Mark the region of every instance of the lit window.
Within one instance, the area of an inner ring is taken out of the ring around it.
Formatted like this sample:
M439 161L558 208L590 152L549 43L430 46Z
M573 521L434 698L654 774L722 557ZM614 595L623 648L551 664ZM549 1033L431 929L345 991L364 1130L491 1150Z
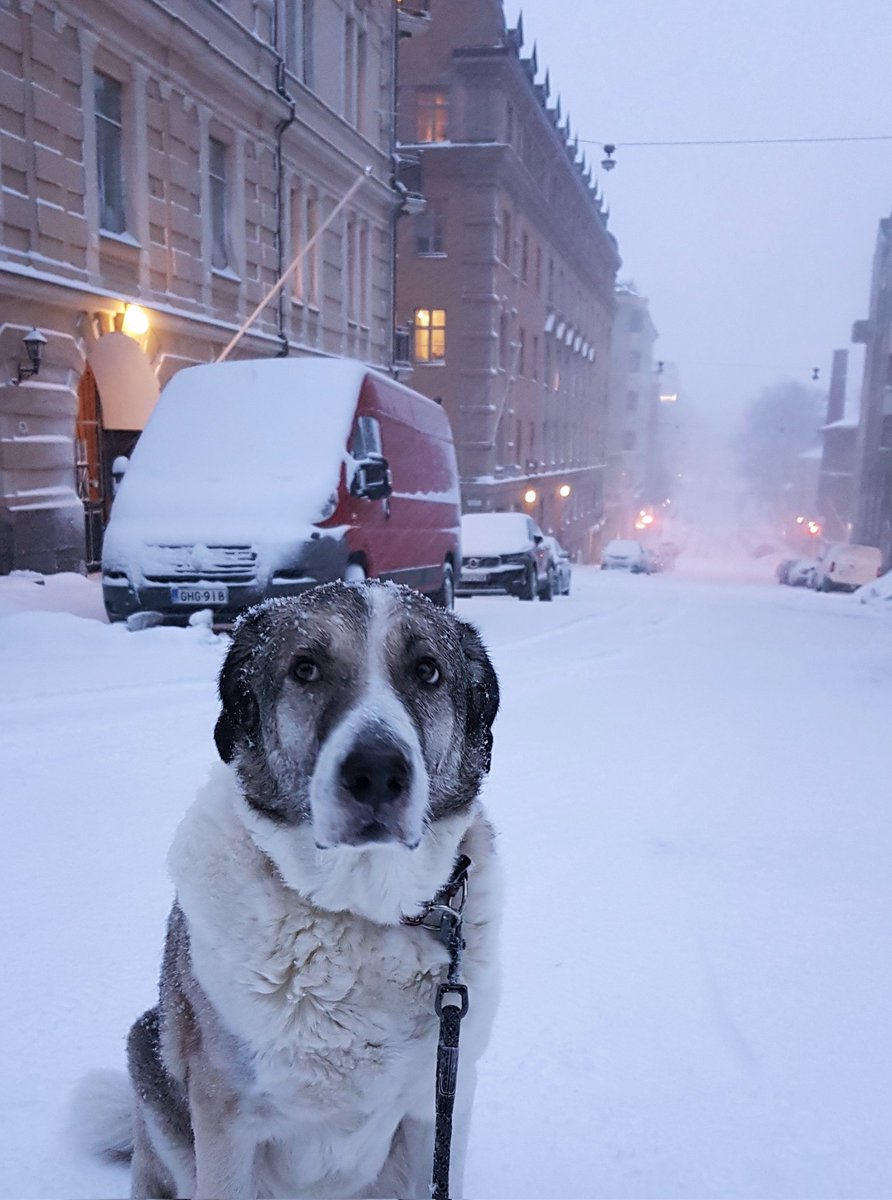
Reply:
M419 308L414 311L414 357L417 362L443 362L445 358L446 320L445 310L437 309Z
M121 234L126 228L123 158L122 153L122 85L115 79L97 72L94 77L94 88L99 216L100 229Z
M443 142L447 140L447 124L448 110L446 93L441 90L420 87L417 91L417 127L416 132L418 143Z

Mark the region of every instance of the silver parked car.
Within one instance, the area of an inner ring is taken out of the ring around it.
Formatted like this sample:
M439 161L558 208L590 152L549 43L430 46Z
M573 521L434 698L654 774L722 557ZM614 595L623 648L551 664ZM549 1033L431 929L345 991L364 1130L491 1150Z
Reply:
M543 540L544 544L549 550L551 556L550 567L554 576L554 592L559 595L570 595L572 569L569 552L563 548L556 538L552 536L545 536Z
M602 551L601 560L601 570L613 569L624 570L634 573L651 573L651 567L641 543L630 539L612 539L606 543Z

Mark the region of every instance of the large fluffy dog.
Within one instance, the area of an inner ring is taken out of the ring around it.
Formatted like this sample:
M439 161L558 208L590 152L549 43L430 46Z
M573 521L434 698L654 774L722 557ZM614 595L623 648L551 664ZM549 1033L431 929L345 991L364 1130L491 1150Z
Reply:
M328 585L295 600L267 602L239 620L220 677L221 712L214 735L222 761L178 830L169 861L177 895L169 920L158 1004L135 1023L127 1045L134 1103L133 1197L429 1196L438 1023L433 998L448 954L429 929L407 924L449 879L458 854L473 861L464 922L464 973L472 1004L463 1025L453 1157L453 1190L460 1172L476 1059L486 1043L496 1000L495 936L499 902L492 833L477 796L488 766L499 691L494 671L475 629L405 588L374 582L363 586Z

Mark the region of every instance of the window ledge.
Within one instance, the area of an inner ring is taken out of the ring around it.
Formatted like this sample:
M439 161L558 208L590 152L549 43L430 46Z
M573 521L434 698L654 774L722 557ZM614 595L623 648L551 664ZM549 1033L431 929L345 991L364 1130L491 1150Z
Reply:
M218 279L225 280L241 284L242 280L240 275L230 268L221 268L211 267L211 276Z
M103 229L99 229L99 233L102 241L123 247L127 247L138 250L142 249L141 243L132 235L126 232L119 233Z

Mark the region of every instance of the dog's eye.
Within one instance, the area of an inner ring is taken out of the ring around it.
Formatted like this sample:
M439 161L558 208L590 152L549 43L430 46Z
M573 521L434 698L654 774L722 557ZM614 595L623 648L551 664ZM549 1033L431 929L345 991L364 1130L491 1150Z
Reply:
M433 658L429 657L424 657L419 659L416 665L416 675L419 681L428 686L435 686L441 681L441 674L439 666Z
M295 659L292 669L292 675L298 681L302 683L309 683L318 680L320 676L320 671L316 662L312 658L302 656Z

